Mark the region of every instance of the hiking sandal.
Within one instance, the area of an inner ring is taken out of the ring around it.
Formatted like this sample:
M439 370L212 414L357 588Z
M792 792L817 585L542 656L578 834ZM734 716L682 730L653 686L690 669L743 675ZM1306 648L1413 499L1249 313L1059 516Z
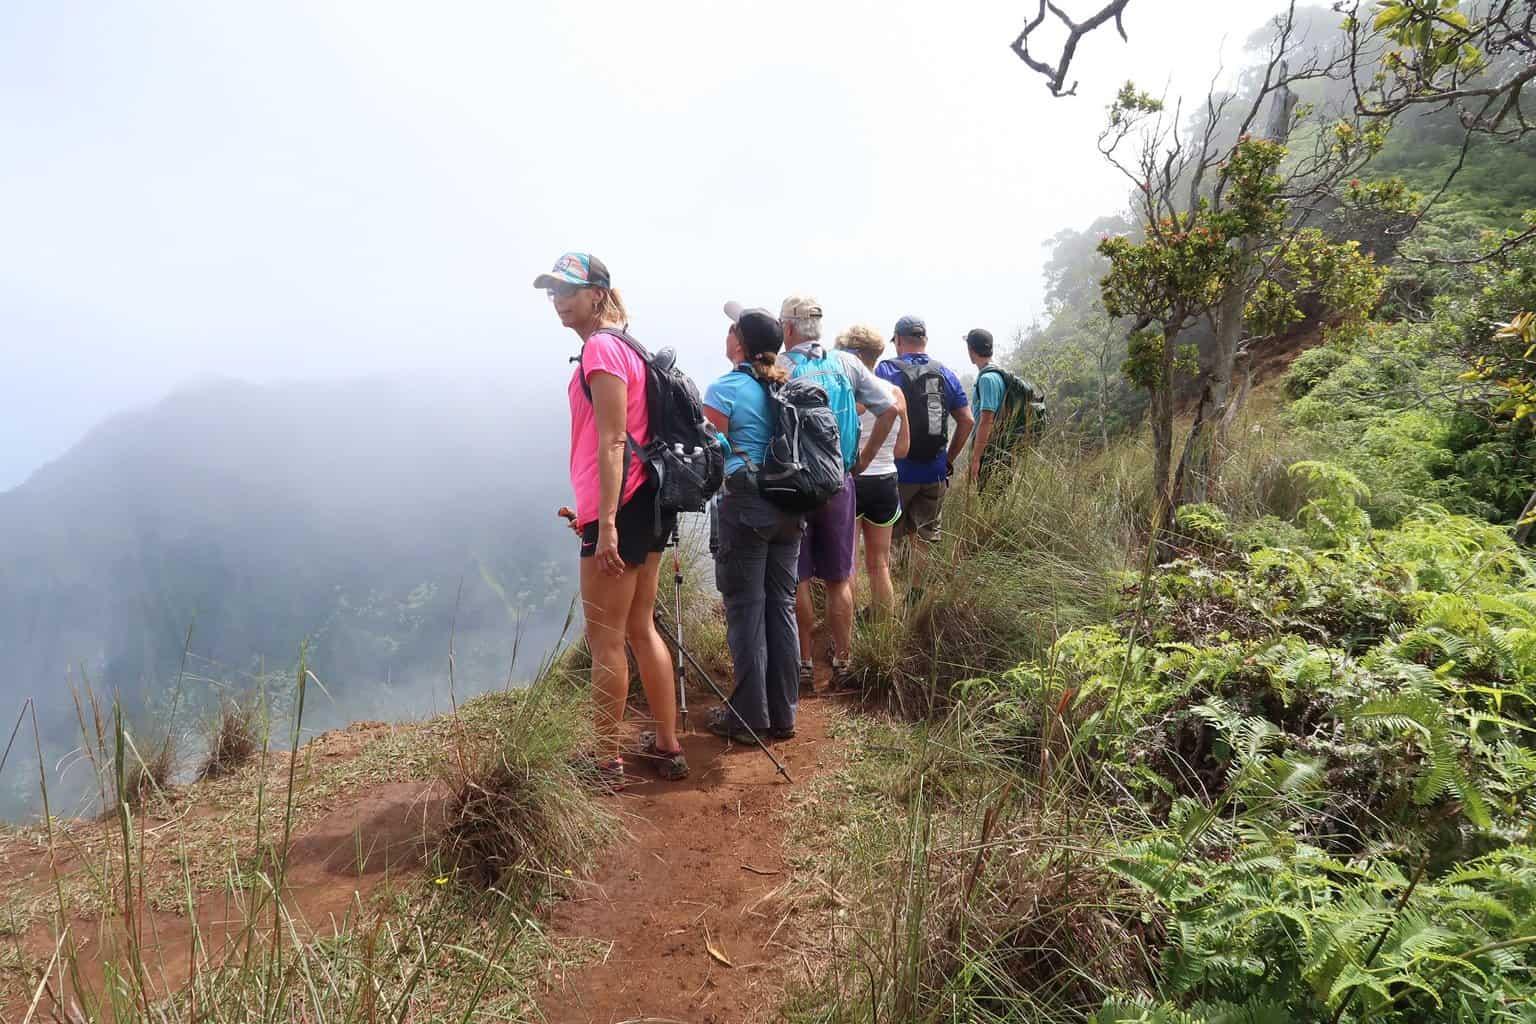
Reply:
M836 691L845 692L862 690L862 687L853 672L851 657L840 660L834 657L832 661L832 676L829 689Z
M704 723L706 730L720 737L744 744L748 744L756 742L752 733L748 731L735 713L727 706L713 709L705 716Z
M585 787L598 793L613 794L622 790L630 784L625 772L622 756L611 759L600 759L595 755L589 754L573 758L569 764L578 782Z
M801 695L811 695L815 694L814 685L814 666L812 662L801 661L799 665L799 691Z
M640 757L646 758L665 781L680 781L688 776L689 769L684 752L681 748L673 752L662 751L657 746L657 734L651 730L640 734L640 747L636 753Z

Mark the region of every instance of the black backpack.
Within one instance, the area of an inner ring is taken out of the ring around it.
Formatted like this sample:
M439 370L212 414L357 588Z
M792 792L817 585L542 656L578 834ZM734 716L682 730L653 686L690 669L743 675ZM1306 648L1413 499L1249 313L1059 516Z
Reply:
M773 434L762 466L757 468L759 494L789 515L804 515L820 507L841 489L846 477L838 422L829 405L826 390L809 378L792 379L779 385L760 379L767 395ZM736 370L754 376L750 368L740 367Z
M900 371L897 383L905 397L910 430L910 445L906 459L917 462L931 462L947 449L949 438L949 410L944 368L937 360L918 362L898 359L886 361Z
M1036 385L999 366L992 364L983 369L978 377L993 373L1001 377L1004 384L1004 393L1002 405L997 414L993 437L1009 449L1033 435L1046 411L1044 392Z
M702 512L723 483L724 452L715 432L704 418L702 402L694 382L676 366L675 350L667 347L653 356L625 331L605 327L601 332L613 335L629 346L646 364L647 408L651 439L642 449L627 435L626 472L631 453L643 459L657 483L657 512ZM589 402L592 394L584 370L580 377Z

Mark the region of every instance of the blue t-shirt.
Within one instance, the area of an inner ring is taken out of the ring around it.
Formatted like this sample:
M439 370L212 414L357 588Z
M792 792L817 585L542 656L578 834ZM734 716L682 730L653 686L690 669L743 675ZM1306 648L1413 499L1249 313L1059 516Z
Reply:
M898 482L904 484L922 484L942 482L948 478L947 450L941 450L933 460L924 462L907 459L896 459ZM892 360L881 361L875 372L883 379L900 387L902 373L896 362L924 364L930 361L930 357L923 353L909 353ZM957 376L947 367L940 366L945 385L946 408L952 413L956 409L969 407L969 400Z
M725 438L728 449L725 470L727 477L747 465L743 456L750 458L754 467L762 465L772 436L772 426L767 395L761 382L751 374L734 370L708 385L703 400L705 405L726 416L729 420Z
M1001 373L993 372L985 372L985 367L977 379L975 393L975 410L977 414L990 411L995 414L1001 411L1006 391L1004 379Z

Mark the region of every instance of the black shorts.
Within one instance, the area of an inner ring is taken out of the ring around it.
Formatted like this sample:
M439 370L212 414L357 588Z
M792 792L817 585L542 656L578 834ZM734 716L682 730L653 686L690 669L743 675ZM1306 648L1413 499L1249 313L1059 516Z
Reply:
M628 566L637 567L643 565L650 554L663 551L673 534L677 518L675 513L662 513L658 522L656 505L657 487L654 479L649 479L619 508L616 517L619 556ZM581 552L582 559L595 556L599 527L596 520L583 526Z
M856 507L858 518L877 526L893 526L900 517L901 508L897 475L893 473L879 476L860 476L855 479Z

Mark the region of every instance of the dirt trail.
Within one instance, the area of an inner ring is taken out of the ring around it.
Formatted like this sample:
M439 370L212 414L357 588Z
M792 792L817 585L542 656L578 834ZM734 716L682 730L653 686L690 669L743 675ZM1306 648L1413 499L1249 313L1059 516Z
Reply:
M675 1024L742 1024L774 1016L788 975L804 969L794 946L801 930L779 894L789 880L783 837L792 803L837 755L827 732L833 699L815 696L801 701L796 738L772 744L795 781L787 784L758 748L723 741L702 730L703 707L694 708L692 729L683 737L692 772L681 784L647 780L614 797L630 836L597 853L598 869L550 911L548 929L559 938L588 938L603 945L596 962L547 977L539 1002L543 1019L553 1024L668 1022ZM449 798L439 782L369 783L333 797L334 804L301 831L290 846L284 903L304 930L325 935L384 887L419 875L426 850L444 820ZM194 928L207 964L237 954L245 935L245 914L234 898L206 893L198 902L195 923L177 910L144 908L138 924L151 988L161 996L178 990L191 974ZM123 962L125 928L119 911L102 915L72 914L70 926L87 991L102 992L105 962ZM14 839L0 844L0 885L23 891L51 891L47 853ZM31 972L0 963L0 1020L20 1020L35 989ZM5 943L41 969L56 948L51 922L39 918ZM317 740L315 757L345 762L377 729L366 723ZM154 873L172 869L163 850L152 857ZM65 853L59 869L69 876L81 868ZM198 808L196 814L225 813L214 808ZM55 1009L46 995L40 1012ZM635 775L651 779L642 764Z
M804 794L808 782L831 763L834 752L827 733L829 709L824 697L802 700L795 739L772 745L796 781L788 785L756 747L725 743L699 729L683 738L693 774L683 783L652 782L629 789L619 799L633 837L605 852L586 892L557 906L550 925L559 936L590 938L608 945L602 960L555 978L540 1007L550 1024L611 1024L666 1021L676 1024L731 1024L770 1019L776 1011L787 974L800 970L800 958L792 947L796 930L791 911L776 897L790 879L782 842L791 794ZM727 966L710 953L710 945L734 966Z

